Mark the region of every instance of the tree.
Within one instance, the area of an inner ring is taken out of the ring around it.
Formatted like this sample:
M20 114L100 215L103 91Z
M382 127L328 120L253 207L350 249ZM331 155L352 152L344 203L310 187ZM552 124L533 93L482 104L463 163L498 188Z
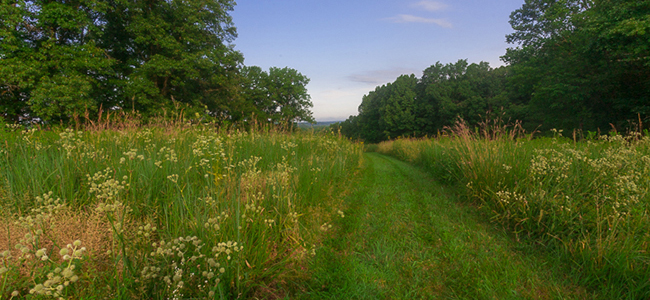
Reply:
M595 1L594 8L586 12L585 16L581 21L584 34L590 37L585 52L589 54L588 63L599 66L603 76L599 76L596 86L600 87L598 92L601 97L620 113L615 120L634 118L635 115L650 116L650 96L648 92L650 85L650 1L601 1Z
M410 75L400 75L392 84L388 84L386 88L388 89L387 94L382 100L380 111L380 126L383 130L384 135L388 137L395 137L412 135L415 131L415 104L417 96L415 90L418 79L412 74Z
M526 0L522 7L511 13L510 18L510 23L515 32L506 36L506 42L512 44L520 44L523 48L530 47L539 49L548 41L558 38L566 32L575 29L572 17L580 12L589 8L592 4L592 0Z
M467 60L459 60L458 62L445 65L438 62L425 70L420 80L414 75L402 75L393 82L378 87L363 97L358 116L352 116L340 125L341 132L349 137L362 139L368 142L375 143L391 138L403 136L419 136L432 135L452 124L460 117L469 121L470 125L477 125L488 112L510 107L504 92L506 73L505 68L493 69L485 61L478 64L468 64Z
M250 106L246 111L248 117L255 117L257 121L266 122L270 120L270 113L266 108L271 108L271 103L268 90L269 74L257 66L245 66L241 68L240 74L242 75L241 88L242 97L246 99Z
M359 120L358 116L351 116L343 122L333 123L329 128L334 132L339 132L345 136L355 140L361 139L361 134L358 121Z
M154 114L180 106L208 109L212 114L228 119L237 118L236 112L243 106L243 99L238 95L239 79L238 71L244 57L228 45L237 36L229 13L235 5L234 0L150 0L6 0L0 3L0 96L2 113L14 119L19 115L37 116L47 120L63 120L87 112L93 113L101 107L105 109L134 109L146 114Z
M241 53L235 51L228 44L236 38L236 30L228 12L234 9L234 0L193 0L147 1L109 0L110 6L105 15L107 21L102 39L102 47L119 62L115 86L121 91L117 99L117 105L124 108L133 108L140 111L158 112L163 109L171 109L175 102L183 103L193 106L206 106L213 114L230 119L242 104L237 94L238 79L238 70L243 60Z
M648 27L649 1L611 1L607 0L575 1L530 0L511 15L511 23L516 32L506 37L508 42L517 44L521 47L508 49L502 60L510 64L510 98L527 106L528 115L534 116L533 123L544 123L547 130L551 127L569 129L579 128L584 130L609 129L611 123L620 128L632 120L636 120L639 115L646 117L649 111L647 90L650 86L650 66L647 62L649 39Z
M450 126L460 117L467 121L470 125L477 125L487 113L497 111L510 106L503 92L505 83L505 68L492 69L487 62L474 63L470 64L466 60L462 60L444 65L439 62L424 70L422 78L418 81L417 122L421 130L418 135L434 134L446 126Z
M369 92L368 94L363 96L362 101L358 109L359 112L358 117L358 126L360 134L359 135L361 139L371 143L376 143L387 139L386 132L381 121L381 109L382 101L386 96L388 89L385 85L376 87L374 91Z
M283 68L271 67L268 73L256 66L242 68L241 74L245 77L242 86L242 96L253 103L258 119L277 124L289 125L300 121L315 122L310 109L312 106L311 100L306 87L309 82L308 78L300 73L296 70L287 67Z
M311 99L306 87L310 80L296 70L286 67L281 69L272 66L269 71L269 91L271 106L269 107L275 109L271 115L271 119L280 123L287 124L302 121L306 121L312 123L316 123L309 108L313 106Z
M113 62L97 44L100 33L99 27L101 23L100 13L106 6L95 0L51 1L36 1L14 0L0 3L0 93L1 111L7 118L15 120L20 116L37 116L48 119L59 119L64 116L78 115L87 110L94 111L97 107L97 88L102 77L109 73Z

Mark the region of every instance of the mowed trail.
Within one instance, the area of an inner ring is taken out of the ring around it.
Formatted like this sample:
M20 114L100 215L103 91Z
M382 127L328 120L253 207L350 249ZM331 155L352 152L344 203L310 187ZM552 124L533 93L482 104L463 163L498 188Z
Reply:
M434 181L429 175L414 167L393 158L369 152L366 156L366 167L356 190L348 197L345 217L334 227L338 229L318 251L313 268L314 274L304 294L299 298L326 299L576 299L589 298L585 291L568 283L565 276L550 273L539 258L517 251L515 243L501 232L488 225L474 212L475 208L460 205L452 192Z

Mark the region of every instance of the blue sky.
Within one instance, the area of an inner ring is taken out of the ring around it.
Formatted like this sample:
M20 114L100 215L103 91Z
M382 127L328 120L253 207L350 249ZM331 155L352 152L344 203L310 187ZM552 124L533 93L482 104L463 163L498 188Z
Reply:
M234 42L235 48L243 53L246 65L256 65L266 70L270 67L289 67L297 70L312 80L307 87L312 98L314 118L319 121L345 120L351 115L356 115L363 96L380 85L394 81L400 74L414 74L419 77L424 69L438 61L444 64L463 59L473 62L488 61L493 68L502 64L499 58L509 45L505 43L505 35L513 31L508 22L510 13L522 6L525 0L456 0L429 1L365 0L240 0L231 14L238 32L238 37Z

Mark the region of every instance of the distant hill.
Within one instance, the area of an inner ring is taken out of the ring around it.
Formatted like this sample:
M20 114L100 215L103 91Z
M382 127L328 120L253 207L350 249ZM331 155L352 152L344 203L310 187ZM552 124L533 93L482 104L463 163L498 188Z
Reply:
M340 122L344 122L342 121L328 121L324 122L318 122L314 124L306 123L298 123L298 127L302 129L303 129L317 128L326 127L332 124Z

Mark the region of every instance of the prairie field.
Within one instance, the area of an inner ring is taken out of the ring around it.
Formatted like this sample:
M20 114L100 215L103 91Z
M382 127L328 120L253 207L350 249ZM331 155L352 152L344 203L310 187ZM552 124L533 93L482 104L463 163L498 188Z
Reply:
M602 299L647 299L650 295L650 214L650 136L634 133L625 136L614 133L600 136L592 135L577 142L575 135L571 138L563 137L561 131L552 131L553 137L533 138L515 127L498 126L474 130L460 122L434 139L401 139L376 145L373 150L400 158L424 169L438 181L458 187L463 202L475 207L489 220L507 231L516 242L552 261L547 267L556 266L581 285L593 291Z
M357 144L330 132L287 132L261 128L247 131L225 130L208 125L176 124L124 127L113 129L44 129L9 126L0 131L3 142L0 146L0 299L62 298L67 299L388 299L400 298L453 299L640 299L650 297L648 189L650 185L650 138L639 134L594 136L579 142L556 131L553 137L535 138L509 126L474 130L460 122L434 139L400 139L375 145Z
M284 133L261 129L254 131L221 130L210 126L178 125L109 130L26 130L17 126L1 129L0 164L0 299L49 296L76 299L281 298L288 290L301 288L292 283L308 277L310 259L331 230L333 221L344 216L345 204L343 200L362 161L362 147L332 134Z

